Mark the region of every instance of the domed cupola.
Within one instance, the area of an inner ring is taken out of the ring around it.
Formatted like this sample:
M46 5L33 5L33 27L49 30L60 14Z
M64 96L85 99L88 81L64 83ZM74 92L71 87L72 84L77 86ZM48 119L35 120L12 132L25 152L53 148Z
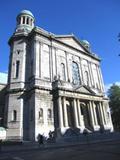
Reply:
M85 48L86 47L90 52L90 43L86 40L82 40L81 42Z
M34 27L34 23L35 19L32 13L28 10L22 10L18 15L16 19L17 21L17 23L16 32L25 31L30 32Z

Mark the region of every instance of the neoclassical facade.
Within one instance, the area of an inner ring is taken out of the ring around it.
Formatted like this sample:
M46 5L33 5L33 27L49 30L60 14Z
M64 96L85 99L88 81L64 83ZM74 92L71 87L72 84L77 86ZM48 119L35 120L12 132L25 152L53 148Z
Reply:
M80 135L86 130L91 133L93 132L108 131L112 132L113 128L108 101L104 94L104 85L100 65L100 60L98 56L92 53L89 42L79 40L73 35L58 35L48 32L34 24L35 20L33 15L30 11L24 10L18 14L16 27L15 31L9 40L10 49L9 70L6 99L5 112L6 118L4 121L7 127L7 139L36 140L38 134L40 133L48 136L49 131L55 131L56 138L63 138L69 129L74 130L78 129Z

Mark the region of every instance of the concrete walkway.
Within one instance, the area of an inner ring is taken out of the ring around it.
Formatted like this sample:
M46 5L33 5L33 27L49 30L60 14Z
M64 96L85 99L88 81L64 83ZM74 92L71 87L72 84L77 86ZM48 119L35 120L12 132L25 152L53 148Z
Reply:
M44 146L40 147L39 148L37 143L35 143L25 142L25 143L21 145L11 146L6 146L0 154L0 160L62 160L87 160L108 160L106 159L113 160L120 160L120 141L112 141L102 142L98 141L100 142L88 143L89 144L78 143L65 143L64 145L59 143L55 144L47 144Z
M63 142L59 143L61 142L57 143L45 143L44 145L38 146L40 145L36 142L23 142L22 144L16 145L3 145L1 151L5 153L6 152L13 152L20 151L33 150L42 149L40 150L51 149L63 148L69 147L73 147L79 145L86 145L95 144L99 143L98 144L102 143L102 144L107 142L108 144L109 142L112 143L110 142L115 143L120 143L120 140L105 140L103 141L99 140L91 141L87 140L84 142L67 142L61 143Z

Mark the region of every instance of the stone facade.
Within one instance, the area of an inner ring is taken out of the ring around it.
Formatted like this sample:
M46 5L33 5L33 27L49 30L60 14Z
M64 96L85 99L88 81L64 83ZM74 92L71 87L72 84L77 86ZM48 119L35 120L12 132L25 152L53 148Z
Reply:
M64 136L68 130L78 129L81 135L86 130L89 132L102 131L113 131L113 127L107 98L105 98L104 91L104 86L100 66L100 60L97 55L93 54L91 51L90 44L86 41L80 41L73 35L56 35L46 31L41 28L34 25L35 18L30 11L23 10L17 17L17 26L15 31L9 41L10 49L9 71L8 80L6 100L5 111L6 116L5 123L8 129L7 132L7 139L36 140L39 133L49 136L48 135L50 131L54 131L57 138Z

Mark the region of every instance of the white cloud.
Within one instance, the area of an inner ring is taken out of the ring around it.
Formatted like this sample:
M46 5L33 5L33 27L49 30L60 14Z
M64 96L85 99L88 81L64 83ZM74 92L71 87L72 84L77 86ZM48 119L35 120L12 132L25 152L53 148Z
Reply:
M116 82L114 83L106 84L105 87L105 93L107 93L107 92L113 84L119 85L120 87L120 82Z
M0 72L0 83L6 84L7 82L7 76L9 76L5 73Z

